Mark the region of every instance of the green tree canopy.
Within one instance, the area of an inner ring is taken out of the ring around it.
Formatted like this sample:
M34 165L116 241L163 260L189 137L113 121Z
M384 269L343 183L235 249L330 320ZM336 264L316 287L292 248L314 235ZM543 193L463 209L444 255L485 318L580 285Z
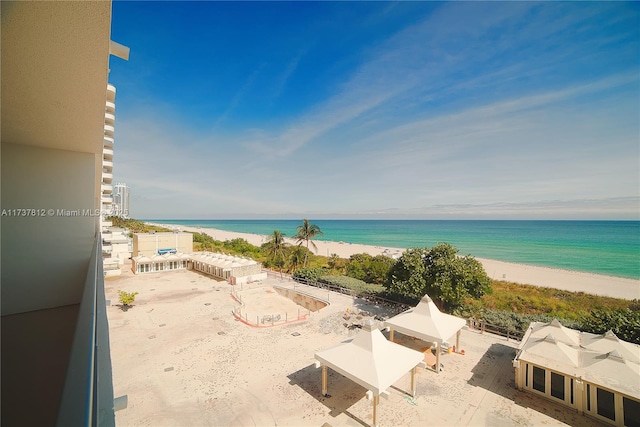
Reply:
M282 277L282 269L285 263L285 250L288 245L285 240L285 234L280 232L279 230L274 230L273 234L269 236L268 241L262 247L267 257L269 263L280 268L279 269Z
M490 280L480 263L471 256L457 257L458 250L450 244L443 243L437 245L430 249L411 248L402 255L394 266L390 269L384 284L390 291L414 298L420 298L427 294L442 307L452 308L460 306L465 298L469 297L478 298L491 291Z
M300 245L304 242L306 242L307 253L305 253L304 264L305 268L307 263L307 258L309 247L309 242L317 251L317 247L311 239L318 235L322 235L323 233L317 225L310 223L308 219L305 218L300 226L297 227L297 234L294 236L297 240L298 245Z
M287 260L287 264L290 271L294 272L302 265L304 260L307 255L308 250L306 248L299 246L296 246L288 248Z
M366 253L352 255L346 265L346 272L347 276L361 280L367 283L383 284L390 269L396 262L394 259L383 255L378 255L374 257Z

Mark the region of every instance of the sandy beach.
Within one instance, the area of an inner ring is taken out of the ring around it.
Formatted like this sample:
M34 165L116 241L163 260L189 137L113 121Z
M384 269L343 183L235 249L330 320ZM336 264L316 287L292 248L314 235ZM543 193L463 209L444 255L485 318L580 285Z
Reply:
M482 263L487 274L493 279L576 292L583 292L591 294L626 299L640 299L640 280L558 269L506 262L481 258L475 258ZM313 251L319 255L328 256L335 254L342 258L349 258L352 254L367 253L373 256L383 254L390 256L397 257L401 255L404 249L329 241L313 240L318 249ZM180 226L181 230L185 231L206 233L215 239L223 241L241 237L254 245L259 246L267 241L268 236L253 234L232 232L215 229L186 227ZM287 238L287 243L296 244L295 239ZM154 225L167 227L166 223Z

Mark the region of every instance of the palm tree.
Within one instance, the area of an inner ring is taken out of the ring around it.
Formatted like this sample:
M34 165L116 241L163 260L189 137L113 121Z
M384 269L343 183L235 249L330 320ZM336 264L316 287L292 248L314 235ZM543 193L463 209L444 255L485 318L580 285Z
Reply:
M267 257L272 260L272 262L280 268L281 277L282 279L282 270L284 263L284 252L287 245L285 239L285 235L278 230L274 230L273 234L268 237L268 241L265 245Z
M291 272L295 272L303 261L305 256L306 256L307 250L301 246L297 246L290 249L288 256L288 266Z
M301 245L303 241L306 241L307 252L305 253L304 266L306 268L309 247L309 243L312 243L313 248L317 250L317 247L313 241L310 240L317 235L323 235L323 233L318 226L309 222L308 219L303 219L303 224L297 227L297 233L295 237L299 246Z

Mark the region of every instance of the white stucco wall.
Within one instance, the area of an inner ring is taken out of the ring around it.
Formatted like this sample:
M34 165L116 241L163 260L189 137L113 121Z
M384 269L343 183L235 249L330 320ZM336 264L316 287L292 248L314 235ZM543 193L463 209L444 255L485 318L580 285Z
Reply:
M1 218L2 270L2 315L6 315L79 303L82 293L99 217L87 215L73 216L59 215L59 210L71 211L95 209L95 155L84 153L4 143L1 148L1 173L2 209L6 214ZM45 209L45 216L15 216L7 214L7 209ZM56 211L51 216L49 209Z

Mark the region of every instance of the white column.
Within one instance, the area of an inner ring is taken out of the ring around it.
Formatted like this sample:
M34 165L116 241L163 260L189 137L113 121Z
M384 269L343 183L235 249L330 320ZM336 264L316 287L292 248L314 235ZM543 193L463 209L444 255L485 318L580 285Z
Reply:
M415 376L417 367L414 367L411 371L411 387L412 395L415 399L416 393L416 385Z
M324 365L322 367L322 395L326 397L328 393L327 392L327 367L328 366Z
M517 389L520 390L522 389L522 382L523 384L522 377L522 373L521 364L519 360L515 360L514 359L513 364L515 371L515 384Z

